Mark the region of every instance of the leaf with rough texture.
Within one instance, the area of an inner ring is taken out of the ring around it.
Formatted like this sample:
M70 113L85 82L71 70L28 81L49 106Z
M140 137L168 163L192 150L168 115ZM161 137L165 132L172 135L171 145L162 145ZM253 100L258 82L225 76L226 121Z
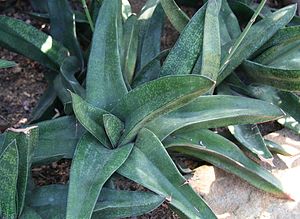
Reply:
M110 189L103 187L101 191L93 212L92 218L98 218L96 219L105 218L122 218L141 215L147 213L152 210L158 207L166 199L163 197L150 192L126 191ZM28 205L37 212L44 219L65 219L65 215L67 200L68 186L64 185L59 185L51 185L39 187L33 190L30 196L28 196Z
M202 63L201 71L201 75L205 76L209 78L214 81L217 79L220 66L221 58L221 42L220 38L219 19L220 8L223 0L209 0L207 4L207 8L205 14L203 34L203 39L202 58L201 65Z
M165 146L169 151L176 152L197 158L210 163L218 167L234 174L240 177L256 187L270 193L274 194L283 198L290 198L290 196L285 193L279 180L270 173L251 160L234 144L225 138L209 130L191 128L193 129L186 128L174 133L163 142Z
M288 68L277 66L271 66L265 65L247 60L243 62L243 68L245 71L246 75L250 78L255 82L261 83L275 87L282 90L291 91L300 91L300 65L298 70L293 70ZM287 60L291 60L291 56L290 58L285 60ZM287 61L286 61L288 65L290 63Z
M190 74L199 55L202 49L203 43L203 35L205 14L207 3L199 9L190 21L186 26L182 32L179 38L167 57L163 64L160 74L162 76L171 75Z
M217 82L218 84L223 81L226 77L230 75L234 69L240 65L243 61L249 57L259 48L271 38L279 29L283 27L291 20L295 13L296 8L294 4L281 9L275 12L271 15L266 17L252 26L249 31L243 39L240 45L233 54L227 54L232 57L229 60L228 59L227 56L222 60L222 65ZM228 60L227 62L225 64L224 60Z
M0 59L0 69L5 68L10 68L16 66L16 63L12 61L8 61L6 60Z
M103 188L100 194L98 201L95 206L94 211L92 218L97 219L106 219L117 218L132 217L141 215L147 213L160 206L164 202L165 198L159 195L150 192L128 191L116 190Z
M27 207L25 207L23 212L21 216L20 215L20 219L43 219L36 211L31 208Z
M68 0L59 0L61 1L53 0L47 0L50 20L50 31L53 38L62 43L69 50L71 55L76 56L79 62L79 67L84 68L84 61L82 51L78 42L76 34L76 30L75 15L70 6Z
M48 35L28 24L22 21L12 18L4 16L0 16L0 23L1 27L0 32L0 46L21 54L42 64L54 70L58 70L58 68L62 63L65 57L67 57L69 54L68 50L59 43L55 41L52 37Z
M183 127L195 124L204 128L214 128L232 125L264 122L277 119L283 116L284 114L279 108L267 102L249 98L243 97L220 95L216 95L212 96L203 96L198 98L189 104L175 111L160 117L147 124L146 127L151 130L161 139L163 139L173 132Z
M39 127L39 137L37 145L34 152L33 164L42 164L54 162L59 160L63 158L72 158L73 156L76 145L84 130L80 124L75 120L73 116L66 116L55 119L46 121L34 124ZM55 140L55 143L52 141Z
M18 204L17 211L20 216L24 207L26 191L27 189L28 179L30 176L32 160L33 160L34 151L37 145L38 137L38 130L37 125L29 128L23 129L10 129L6 132L5 141L7 143L11 142L16 141L19 156L18 167L18 178L17 182L18 194L17 193L18 200Z
M168 18L177 31L182 32L185 27L188 23L190 19L189 18L178 6L174 0L160 0L160 1L165 12Z
M266 145L263 138L257 125L252 125L247 124L243 125L239 125L229 126L229 130L234 137L247 149L258 156L262 161L265 161L273 165L272 163L273 157Z
M283 110L289 115L299 122L300 122L300 97L295 94L288 92L278 90L275 88L270 86L257 84L253 84L249 86L248 85L248 89L254 97L271 103L278 106Z
M142 129L139 133L133 149L129 157L123 165L119 168L117 172L122 175L144 186L154 192L162 196L166 197L166 200L182 214L187 218L217 218L212 211L197 193L186 183L186 179L180 174L175 165L162 144L156 136L150 131L146 129Z
M16 218L18 214L17 209L17 199L16 201L17 193L18 166L19 156L16 141L14 140L8 144L0 156L0 177L1 175L0 182L0 217L9 218Z
M82 137L77 146L72 163L70 175L70 182L68 196L68 200L66 217L67 219L86 218L90 218L101 190L104 184L108 179L125 161L129 155L133 147L133 144L126 145L114 150L108 149L102 146L91 134L87 133Z
M183 75L179 76L171 76L163 77L153 81L144 84L134 89L121 99L112 112L115 115L120 119L125 122L125 131L119 143L121 144L125 144L133 140L139 130L147 123L161 115L162 115L179 108L206 92L211 88L214 83L206 77L195 75Z
M152 80L159 77L160 67L161 69L160 60L154 59L160 52L161 37L163 29L164 21L164 12L158 0L149 0L145 5L142 10L138 18L139 32L139 44L137 66L136 70L139 74L143 73L143 75L139 75L144 79L144 82ZM148 62L152 62L152 68L144 68L150 63ZM141 69L144 69L144 72L141 72Z
M93 35L92 46L88 65L87 80L86 84L87 92L87 101L93 105L100 108L107 109L111 108L115 103L127 93L127 89L123 77L121 69L121 64L119 48L119 27L121 24L121 0L104 0L99 13L96 24L95 31Z
M114 149L116 147L119 140L124 130L124 123L119 119L115 116L111 114L104 114L103 117L103 122L106 133Z
M107 136L104 128L103 119L103 115L108 113L108 112L102 109L95 107L92 105L88 103L79 96L73 93L71 93L72 99L73 110L77 119L84 127L87 130L95 137L106 147L110 148L110 142Z

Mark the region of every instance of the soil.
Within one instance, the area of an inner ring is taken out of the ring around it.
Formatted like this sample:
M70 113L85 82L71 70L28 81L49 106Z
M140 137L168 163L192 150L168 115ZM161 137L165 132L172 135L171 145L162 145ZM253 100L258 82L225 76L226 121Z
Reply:
M18 64L17 67L3 70L0 70L0 132L9 127L19 127L25 124L28 120L31 112L40 97L48 86L43 75L44 69L41 65L20 55L8 51L4 49L0 48L0 56L2 59L13 60ZM47 165L32 168L32 174L35 184L40 186L50 184L55 184L57 183L64 184L68 183L71 161L66 159ZM18 1L16 6L0 11L0 15L5 15L19 19L31 24L37 28L48 32L47 25L41 22L38 22L31 18L26 12L32 11L27 1ZM177 40L179 34L172 26L168 20L164 28L164 32L162 37L161 44L162 49L170 48ZM179 217L171 211L165 202L161 207L143 216L137 217L142 219L151 218L167 218L174 219ZM120 189L139 190L144 190L146 189L123 178L118 178L116 184ZM133 11L138 12L145 2L145 0L131 0ZM197 9L184 7L184 11L191 17ZM273 127L274 123L270 123L267 129L263 128L266 134L279 127ZM186 161L191 165L195 165L195 162Z

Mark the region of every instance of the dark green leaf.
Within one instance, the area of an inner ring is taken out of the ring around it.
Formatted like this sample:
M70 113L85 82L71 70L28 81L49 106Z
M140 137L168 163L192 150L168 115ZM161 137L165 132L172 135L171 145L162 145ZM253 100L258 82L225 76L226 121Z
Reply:
M270 140L266 139L264 139L265 142L268 148L271 152L273 152L284 155L285 156L291 156L291 154L280 145Z
M217 95L213 96L204 96L200 97L191 103L175 111L160 117L146 125L146 127L154 132L160 139L164 139L168 135L182 127L194 124L203 128L213 128L239 124L244 124L264 122L277 119L283 116L284 114L279 108L269 103L249 98L233 96Z
M17 202L18 204L17 211L19 215L21 214L24 206L25 200L25 196L29 177L35 148L36 148L38 139L38 128L35 126L29 128L23 129L8 129L5 138L5 142L9 143L10 142L16 141L18 152L18 174L17 185L18 191L17 195L18 199Z
M229 129L232 135L247 149L258 156L262 161L265 161L273 165L272 163L273 157L266 145L263 138L257 125L251 125L248 124L244 125L239 125L229 126Z
M186 179L180 174L172 160L157 137L150 131L146 129L142 129L139 134L135 143L135 146L126 162L119 168L117 172L126 177L142 185L160 195L166 197L166 200L182 214L187 218L217 218L212 211L196 192L186 183Z
M1 175L0 182L0 217L9 218L16 218L18 214L17 211L17 199L16 201L17 193L17 189L18 169L18 165L19 159L17 146L15 140L8 144L0 156L0 177Z
M120 43L118 38L121 15L121 0L104 0L99 13L96 24L88 66L87 81L87 101L93 105L105 109L109 109L121 98L128 92L122 76L119 48Z
M23 212L21 216L20 215L20 219L44 219L42 218L41 218L39 214L34 210L32 208L26 207L25 207Z
M46 121L35 124L39 127L39 137L37 147L35 148L33 162L35 164L48 163L59 160L63 158L72 158L73 156L76 145L84 130L76 120L71 116L66 116L60 118ZM52 141L55 140L55 143Z
M61 1L53 0L48 0L48 8L50 20L51 34L55 40L60 42L67 48L68 48L71 54L72 55L76 56L79 62L82 69L84 65L83 55L76 35L76 30L75 15L70 6L68 0L59 0Z
M107 180L125 161L129 155L133 147L133 143L117 149L111 150L104 147L91 134L87 133L82 137L77 146L72 164L70 176L70 183L68 195L68 200L66 218L70 218L74 219L79 218L90 218L91 216L102 187Z
M85 101L79 96L73 93L71 93L72 99L73 109L77 119L85 128L87 130L95 137L105 146L109 148L110 148L110 142L107 136L103 126L104 126L103 121L103 115L108 113L108 112L99 108L93 106Z
M258 188L284 198L290 198L283 190L282 186L279 180L272 175L271 173L264 169L244 155L240 149L234 144L225 138L209 130L199 129L196 130L187 128L179 131L168 138L163 142L167 149L173 152L177 152L203 160L238 176L247 181Z
M104 114L103 117L103 122L106 133L111 143L114 148L116 147L119 140L124 130L124 125L122 121L120 120L115 116L111 114Z
M291 20L295 13L296 8L294 4L281 9L275 12L271 15L266 17L252 26L249 31L243 39L239 47L231 55L230 51L228 55L222 61L222 67L220 71L220 74L218 78L218 84L223 81L226 77L230 75L235 68L239 66L242 62L244 60L251 56L254 52L270 39L279 29L283 27ZM232 58L228 59L229 55Z
M0 23L1 27L0 32L0 45L5 48L9 49L15 52L19 53L40 63L56 71L62 63L65 57L69 55L69 53L67 49L57 42L50 36L29 25L22 21L12 18L4 16L0 16Z
M162 0L160 1L166 14L168 17L168 18L177 31L181 32L189 22L189 18L178 6L175 1L176 0Z
M204 77L196 75L182 75L180 76L171 76L163 77L153 81L144 84L134 89L121 99L112 112L115 115L123 121L125 121L125 131L120 141L120 144L125 144L133 140L139 130L147 123L161 115L162 115L179 108L207 91L212 87L213 83L212 81Z
M207 5L204 5L193 17L189 23L185 27L175 45L171 50L164 63L161 70L160 75L162 76L171 75L186 74L190 74L199 55L202 49L203 43L203 38L204 20L206 8Z

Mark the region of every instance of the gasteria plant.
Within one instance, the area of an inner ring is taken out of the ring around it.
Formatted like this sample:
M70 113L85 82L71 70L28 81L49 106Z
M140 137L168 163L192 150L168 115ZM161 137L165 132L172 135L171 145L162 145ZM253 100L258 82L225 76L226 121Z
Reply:
M269 81L284 71L286 81L298 72L280 68L278 60L281 54L279 47L290 48L290 42L296 43L300 35L285 27L295 15L295 6L290 6L274 12L254 23L264 5L264 1L259 5L248 25L241 31L236 18L226 0L220 1L209 0L190 20L172 0L149 0L138 15L133 14L129 3L124 0L104 0L102 4L96 1L91 2L99 11L90 8L91 18L85 28L94 29L92 42L86 56L82 51L77 40L75 29L81 25L67 1L56 1L48 0L46 13L37 15L50 20L51 37L20 21L4 16L0 17L0 45L38 61L51 70L48 74L49 87L35 111L33 120L41 120L53 116L49 112L58 105L54 101L58 98L63 103L65 115L29 126L23 129L10 129L0 136L0 192L0 211L3 218L118 218L141 215L158 207L165 201L183 218L217 218L213 212L204 201L190 186L176 167L176 155L192 157L208 162L240 177L258 188L283 198L290 198L276 178L269 172L247 157L239 147L245 148L264 161L271 161L272 155L269 150L286 153L280 146L264 140L256 124L289 116L299 120L297 96L288 91L299 90L298 81L293 84ZM49 163L63 158L72 158L70 178L68 185L54 185L35 187L30 176L30 166ZM160 52L160 41L164 12L181 34L174 47L169 51ZM119 174L147 188L150 192L122 191L114 187L115 179ZM262 77L265 85L249 85L241 81L234 71L241 64L251 78ZM228 126L236 140L230 140L209 129ZM167 56L161 67L160 59ZM287 91L277 90L270 85ZM256 74L264 70L264 75ZM85 65L87 59L87 72Z

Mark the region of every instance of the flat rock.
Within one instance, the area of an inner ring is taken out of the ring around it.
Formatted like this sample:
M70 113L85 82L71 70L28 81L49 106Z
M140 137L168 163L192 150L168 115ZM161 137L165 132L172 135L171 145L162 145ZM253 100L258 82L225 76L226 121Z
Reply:
M274 156L274 161L275 167L272 168L268 167L272 172L281 182L285 190L292 196L295 201L284 200L275 197L269 194L259 190L249 184L245 181L233 175L211 166L202 166L197 168L192 178L189 180L191 185L208 203L219 218L234 219L300 219L300 137L285 129L265 136L266 138L282 145L283 147L291 152L294 156L288 157L277 155Z

